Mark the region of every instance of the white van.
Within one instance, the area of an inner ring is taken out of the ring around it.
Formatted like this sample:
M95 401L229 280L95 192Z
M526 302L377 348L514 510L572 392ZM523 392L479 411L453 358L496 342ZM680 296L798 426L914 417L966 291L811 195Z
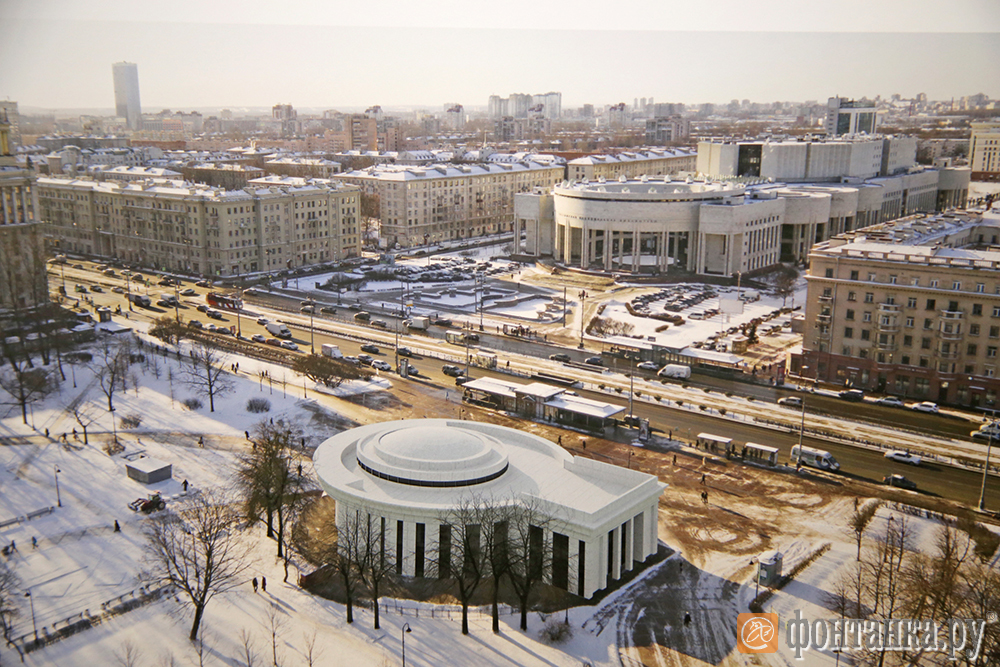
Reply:
M794 445L791 450L791 460L795 463L833 472L839 470L840 465L832 455L826 451L804 446Z

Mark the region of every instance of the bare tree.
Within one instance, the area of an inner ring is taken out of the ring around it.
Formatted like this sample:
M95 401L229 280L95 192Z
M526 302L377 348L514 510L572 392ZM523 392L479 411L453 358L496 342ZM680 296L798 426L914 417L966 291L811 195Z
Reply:
M782 309L786 306L788 297L795 293L796 286L799 275L799 270L794 266L782 264L775 277L774 286L775 294L783 298Z
M862 539L868 525L881 505L880 501L867 503L852 514L849 520L849 527L855 538L857 547L857 560L861 561L861 549Z
M57 376L47 369L38 367L30 368L23 364L16 364L12 362L8 370L0 370L0 387L13 398L15 403L20 406L23 423L28 425L28 406L45 398L57 390L59 385Z
M473 597L489 573L488 549L484 545L484 536L487 540L493 531L487 527L485 537L483 526L490 526L496 517L495 509L491 500L476 496L470 496L459 501L454 508L442 517L442 523L447 527L444 532L448 535L448 548L437 545L439 577L455 579L462 611L462 634L469 634L468 617L468 607Z
M355 594L360 578L358 574L358 564L355 559L358 552L358 543L363 537L362 526L357 513L349 510L343 512L343 519L336 525L333 531L329 525L320 528L325 534L334 536L326 551L326 562L331 566L340 579L344 590L346 606L346 619L349 624L353 622L353 606Z
M85 445L89 445L88 432L88 428L98 417L96 406L88 402L83 401L81 396L66 407L67 411L71 413L75 420L82 430Z
M518 599L520 610L520 629L527 632L528 605L531 594L542 580L543 574L551 563L551 549L545 544L545 535L550 532L552 518L540 510L536 499L526 498L519 501L512 509L510 516L509 557L508 577Z
M244 627L240 633L239 637L241 646L239 657L241 667L255 667L257 655L256 650L251 633Z
M18 603L21 599L20 588L20 581L16 574L7 563L0 563L0 626L3 632L4 639L8 641L11 639L11 633L13 625L13 621L19 614Z
M137 667L139 663L142 653L141 648L132 639L125 639L114 653L116 664L122 667Z
M292 365L292 370L312 380L331 388L337 387L345 381L369 377L372 373L367 369L322 355L312 354L308 355L296 355Z
M279 663L277 649L280 635L285 631L287 620L286 613L277 604L271 603L267 608L265 612L265 618L262 624L270 639L272 650L272 661L273 667L279 667Z
M248 550L237 531L240 519L229 498L209 491L192 498L190 505L177 514L162 513L150 519L146 527L146 560L150 570L148 576L152 583L167 584L178 590L195 611L190 635L191 642L196 640L205 608L214 596L231 590L237 586L249 566Z
M98 351L91 364L102 392L107 398L109 411L114 412L113 396L119 391L124 390L132 351L131 341L127 339L121 341L104 338L99 346Z
M307 667L315 667L322 654L322 649L316 646L317 636L315 628L311 634L303 634L303 653Z
M380 618L379 599L383 584L394 575L395 566L390 559L386 558L385 545L385 532L384 519L357 508L354 512L358 530L353 545L354 554L352 559L355 564L360 581L366 589L373 604L374 616L373 625L374 629L380 629Z
M214 413L214 401L216 397L223 397L234 389L234 383L222 364L222 353L215 348L200 343L191 349L191 364L182 368L183 382L210 399L210 411Z

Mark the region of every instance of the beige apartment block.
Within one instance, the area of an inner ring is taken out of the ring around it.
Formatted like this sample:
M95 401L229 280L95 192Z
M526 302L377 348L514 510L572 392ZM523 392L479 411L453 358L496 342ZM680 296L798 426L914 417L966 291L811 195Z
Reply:
M602 155L590 155L569 161L566 168L567 178L572 181L593 181L601 179L612 180L624 177L628 179L643 176L658 176L678 174L684 172L694 172L697 166L697 154L684 150L653 149L641 151Z
M979 408L996 408L1000 382L1000 249L1000 213L917 215L835 237L814 246L809 255L808 287L803 354L792 359L792 370L806 378L911 398Z
M169 180L133 182L100 182L84 179L45 177L38 180L39 216L53 245L70 252L122 260L138 266L209 276L236 276L261 273L344 259L360 254L362 232L359 223L360 198L358 189L342 183L287 177L258 178L243 189L231 191L209 186Z
M970 162L974 180L1000 180L1000 123L996 122L971 123L972 130L969 147Z
M428 166L378 165L337 175L334 179L359 186L366 195L377 197L382 238L389 247L404 247L510 231L513 220L514 195L540 188L548 190L564 179L564 166L527 161L513 163L460 165L444 164Z

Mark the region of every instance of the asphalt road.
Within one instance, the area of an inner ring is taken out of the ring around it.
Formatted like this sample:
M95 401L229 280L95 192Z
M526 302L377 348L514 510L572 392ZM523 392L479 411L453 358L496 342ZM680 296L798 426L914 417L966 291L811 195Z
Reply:
M982 476L974 472L929 463L916 467L884 459L882 453L806 436L803 444L830 451L841 464L840 476L879 483L884 475L899 473L916 482L921 492L977 506ZM782 461L788 461L791 447L798 442L798 435L643 402L635 402L634 414L649 419L653 428L691 438L702 431L727 436L739 443L754 442L780 448ZM909 410L846 402L837 398L820 395L805 395L811 412L867 421L945 437L969 439L969 422L940 415L929 415ZM110 291L111 286L124 284L120 277L110 278L90 269L73 269L70 264L64 268L69 298L80 296L73 291L74 284L102 284L104 293L88 294L99 305L128 307L124 296ZM580 361L594 352L562 348L483 333L483 346L501 354L506 349L522 355L535 353L544 357L557 349ZM699 378L692 386L708 386L769 401L796 393L765 386L736 384L712 378ZM185 321L196 319L221 325L235 325L238 319L234 313L223 311L223 320L211 320L196 310L196 306L205 302L204 295L210 289L196 288L198 296L182 297L178 312ZM409 360L423 375L449 390L454 389L454 379L441 373L442 360L416 357ZM356 356L361 353L359 342L316 332L314 343L317 352L323 343L336 343L345 355ZM353 323L353 311L346 309L346 299L335 316L315 316L317 327L332 328L339 323ZM268 295L252 298L255 304L279 306L297 312L298 301ZM986 508L1000 509L1000 480L990 477L986 491ZM240 325L244 338L259 333L271 337L253 316L241 316ZM175 311L154 306L148 309L137 309L132 316L154 319ZM293 338L303 352L310 352L309 334L293 328ZM377 357L394 363L392 345L375 341L381 351ZM154 303L161 292L172 292L173 288L152 285L147 288ZM51 267L53 289L62 282L59 267ZM579 392L595 400L608 401L606 394L583 391ZM431 338L443 338L444 330L438 327L430 330ZM476 369L475 377L487 375L508 376ZM405 335L401 344L416 343L420 339ZM391 336L391 332L372 331L372 336ZM462 357L462 348L454 348L453 355ZM378 313L376 317L389 320L388 316ZM255 309L249 302L246 309L251 312Z

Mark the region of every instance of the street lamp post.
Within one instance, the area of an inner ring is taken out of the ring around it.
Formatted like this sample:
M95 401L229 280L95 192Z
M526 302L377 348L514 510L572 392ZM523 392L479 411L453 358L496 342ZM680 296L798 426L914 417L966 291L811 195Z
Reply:
M115 420L115 408L111 407L109 411L110 411L111 415L113 430L113 440L114 444L117 444L117 436Z
M174 298L175 316L175 321L179 323L179 287L176 280L174 280L175 300Z
M585 291L581 290L579 296L581 300L580 313L580 342L578 348L582 350L584 347L584 337L585 305L585 300L587 295Z
M479 284L479 288L478 292L479 296L479 305L480 319L479 330L484 332L483 315L483 302L485 283L485 272L478 280Z
M402 667L405 667L405 635L412 631L408 623L404 623L401 629L402 649Z
M59 486L58 475L61 471L58 466L54 466L54 472L55 486L57 494L57 506L62 508L60 490Z
M311 305L309 313L310 317L310 342L311 354L315 354L314 337L314 317L315 305Z
M980 511L985 511L985 498L986 484L988 475L990 458L994 431L998 422L995 418L991 423L991 427L989 433L988 446L981 487L981 491L979 499L978 507Z
M241 318L240 313L242 309L243 301L243 294L241 289L238 293L236 306L237 324L238 329L237 332L237 338L242 338L241 325Z
M25 593L25 597L29 598L32 618L32 622L35 641L36 643L38 640L37 626L36 622L33 604L33 598L30 589Z

